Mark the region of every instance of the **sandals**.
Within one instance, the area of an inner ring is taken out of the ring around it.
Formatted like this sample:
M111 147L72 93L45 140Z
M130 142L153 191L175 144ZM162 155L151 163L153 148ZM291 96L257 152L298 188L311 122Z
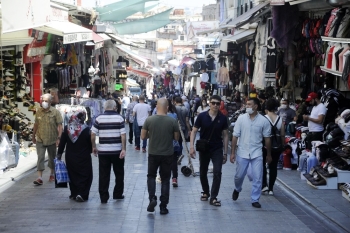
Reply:
M208 201L209 197L211 196L203 192L200 193L202 193L201 197L201 201Z
M221 206L221 201L220 201L215 198L211 199L210 200L210 205L216 206L219 207Z

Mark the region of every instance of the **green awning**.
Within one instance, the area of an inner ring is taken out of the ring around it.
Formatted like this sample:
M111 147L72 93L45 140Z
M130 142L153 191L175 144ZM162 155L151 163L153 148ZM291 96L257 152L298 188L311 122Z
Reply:
M158 4L155 4L150 7L145 7L145 3L147 1L155 1L153 0L145 0L145 2L138 3L121 9L115 10L102 14L99 15L99 20L102 21L109 21L118 22L125 19L130 16L134 14L139 12L143 12L144 13L148 11Z
M117 2L109 4L106 5L102 7L98 7L95 9L100 15L101 16L102 14L110 12L119 10L132 5L135 4L144 2L143 3L147 2L144 0L124 0Z
M170 23L171 22L169 18L170 13L172 10L172 8L168 10L163 12L146 18L125 23L111 24L111 26L114 26L119 35L144 33L155 30L164 26Z

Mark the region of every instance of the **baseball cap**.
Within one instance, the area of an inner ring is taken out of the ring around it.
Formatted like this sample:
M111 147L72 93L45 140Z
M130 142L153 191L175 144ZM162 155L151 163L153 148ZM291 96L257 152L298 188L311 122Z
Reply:
M318 97L317 93L313 92L312 92L308 94L308 98L304 101L308 102L312 100L317 98Z

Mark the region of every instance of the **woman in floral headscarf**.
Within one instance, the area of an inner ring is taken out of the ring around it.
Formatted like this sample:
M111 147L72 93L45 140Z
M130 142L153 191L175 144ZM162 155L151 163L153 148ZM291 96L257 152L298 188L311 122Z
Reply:
M80 110L75 112L70 118L68 124L65 128L61 138L58 150L57 158L60 159L66 147L65 155L65 159L70 181L69 187L70 187L71 194L69 198L76 201L81 202L88 200L91 186L93 178L92 161L91 156L92 150L92 146L90 138L90 129L84 122L86 118L86 113Z

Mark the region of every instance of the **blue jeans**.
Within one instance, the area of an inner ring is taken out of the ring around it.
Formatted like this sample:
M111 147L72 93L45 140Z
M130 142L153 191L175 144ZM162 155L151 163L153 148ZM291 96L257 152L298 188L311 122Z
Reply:
M141 144L140 139L140 137L142 126L138 126L139 130L138 129L137 134L135 131L135 143L136 147L139 147L140 149L140 142ZM147 139L146 139L142 141L144 142L143 143L142 148L145 149L147 145Z
M253 181L252 182L251 203L258 202L261 195L262 180L263 172L263 157L261 156L258 157L253 159L246 159L241 157L237 155L236 158L236 166L235 183L235 187L236 191L241 192L242 190L242 185L248 169L249 163L251 163Z
M216 198L218 195L221 183L222 170L223 160L223 149L221 148L211 152L212 151L205 152L201 152L199 153L200 165L200 179L203 191L206 194L212 199ZM211 159L213 166L213 180L212 184L211 193L209 191L209 184L207 175L208 171L208 167Z

